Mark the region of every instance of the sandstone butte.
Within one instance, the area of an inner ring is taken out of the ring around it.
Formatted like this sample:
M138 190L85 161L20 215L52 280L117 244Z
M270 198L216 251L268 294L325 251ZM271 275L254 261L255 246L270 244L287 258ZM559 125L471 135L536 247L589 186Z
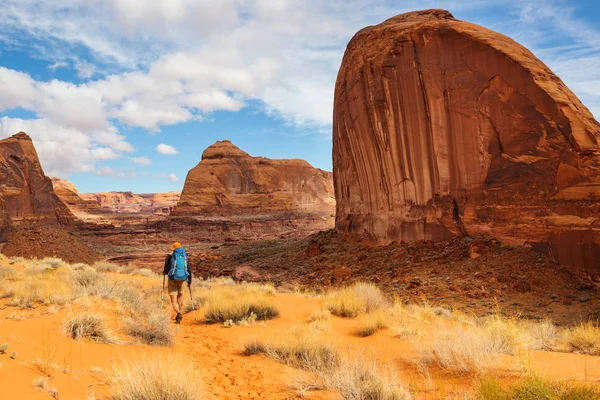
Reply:
M333 127L333 154L335 191L337 203L336 226L338 231L372 235L383 241L410 241L447 239L455 235L492 236L507 244L530 246L548 254L577 273L600 280L600 126L590 112L553 72L528 50L508 37L471 23L457 20L445 10L427 10L402 14L359 31L348 44L336 82Z
M20 132L12 137L0 140L0 239L5 239L11 229L22 225L35 223L39 225L68 225L74 222L74 217L67 207L63 204L54 192L51 180L44 173L32 141L27 134Z
M137 194L130 192L102 192L96 193L80 194L80 197L85 200L97 203L102 211L113 212L123 212L134 213L141 212L145 213L164 212L168 213L177 203L180 197L180 192L176 191L162 193L151 193Z
M227 140L210 145L203 153L200 163L188 172L179 203L174 210L174 215L213 214L240 214L257 211L263 213L291 212L326 217L332 216L335 211L335 205L332 174L313 167L306 161L298 159L284 159L274 160L262 157L252 157Z

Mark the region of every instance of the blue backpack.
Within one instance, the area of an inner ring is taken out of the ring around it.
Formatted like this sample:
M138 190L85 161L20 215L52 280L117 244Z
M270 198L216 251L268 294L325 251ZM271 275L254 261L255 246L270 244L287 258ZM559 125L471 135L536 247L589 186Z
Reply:
M174 250L171 259L171 267L168 275L171 280L179 281L183 281L187 280L189 276L188 267L188 260L187 255L183 247L179 247Z

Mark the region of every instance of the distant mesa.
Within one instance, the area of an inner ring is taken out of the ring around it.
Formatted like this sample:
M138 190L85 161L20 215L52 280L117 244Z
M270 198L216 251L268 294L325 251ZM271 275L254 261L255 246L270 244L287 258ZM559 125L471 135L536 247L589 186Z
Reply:
M262 157L253 157L237 147L228 140L223 140L210 146L203 152L201 162L188 173L180 200L172 215L224 214L238 214L252 212L272 213L277 212L306 213L328 217L334 214L335 205L332 173L312 167L307 161L296 159L282 159L274 160Z
M55 194L51 181L44 173L31 138L25 132L20 132L13 136L0 141L0 240L5 240L11 230L21 225L37 224L42 225L70 225L75 221L74 216Z
M56 193L59 197L71 210L76 215L81 216L81 212L93 213L94 214L105 212L112 213L129 213L168 214L179 201L180 191L160 193L135 194L131 192L104 192L83 194L78 192L76 187L71 182L57 178L51 178Z
M456 235L484 235L496 237L505 243L532 246L577 271L600 281L600 126L591 113L554 73L528 50L506 36L468 22L460 21L444 10L425 10L400 15L359 31L348 44L336 82L333 127L333 158L337 207L337 231L372 235L383 241L410 241L446 239Z

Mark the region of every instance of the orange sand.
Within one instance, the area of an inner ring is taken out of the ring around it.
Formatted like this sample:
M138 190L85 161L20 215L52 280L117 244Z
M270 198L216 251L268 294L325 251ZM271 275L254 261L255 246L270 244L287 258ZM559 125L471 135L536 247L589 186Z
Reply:
M260 356L245 357L240 354L245 342L254 337L262 338L279 333L297 323L304 323L310 314L321 307L321 300L294 294L276 294L282 316L275 320L251 326L235 326L227 329L221 325L205 325L194 321L193 313L187 314L180 326L173 325L176 335L176 343L172 349L135 344L117 345L97 344L86 341L77 342L60 334L61 322L68 312L69 306L62 307L56 314L47 314L47 307L39 306L30 311L7 306L7 300L0 300L0 343L7 342L11 345L7 353L0 356L0 389L2 399L49 399L49 394L32 387L33 379L42 375L34 362L38 359L49 359L56 367L48 386L57 389L61 399L83 399L92 394L102 398L110 394L109 380L111 373L111 366L123 360L141 357L148 354L166 354L170 352L181 354L194 364L203 377L205 399L249 399L258 398L281 399L295 398L296 390L292 385L308 375L304 372L288 367ZM405 359L415 352L409 342L395 338L392 330L385 330L365 339L352 335L358 321L331 317L332 335L343 349L365 353L383 362L390 362L396 365L403 380L407 385L411 383L420 389L417 398L434 399L460 393L471 388L472 380L467 377L461 378L446 376L442 371L432 372L433 384L426 384L423 377ZM533 353L531 365L535 371L550 379L594 382L600 380L600 357L542 351ZM333 392L311 392L310 399L334 399L340 396ZM146 286L160 285L159 279L135 278ZM111 323L113 330L118 333L117 317L112 317ZM17 352L17 360L9 358L13 350Z

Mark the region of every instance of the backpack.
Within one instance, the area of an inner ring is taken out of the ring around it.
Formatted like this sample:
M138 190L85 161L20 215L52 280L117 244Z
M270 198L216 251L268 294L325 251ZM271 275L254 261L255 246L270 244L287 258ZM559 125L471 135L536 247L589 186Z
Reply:
M171 259L171 267L168 274L169 279L177 281L185 281L189 278L188 264L188 260L187 255L184 249L182 247L174 249Z

